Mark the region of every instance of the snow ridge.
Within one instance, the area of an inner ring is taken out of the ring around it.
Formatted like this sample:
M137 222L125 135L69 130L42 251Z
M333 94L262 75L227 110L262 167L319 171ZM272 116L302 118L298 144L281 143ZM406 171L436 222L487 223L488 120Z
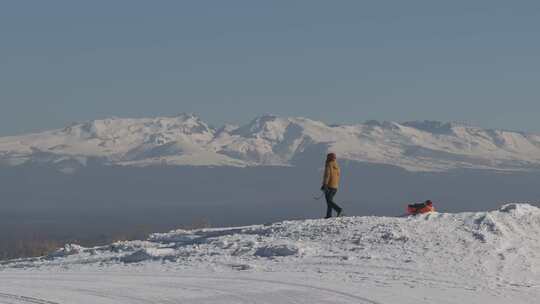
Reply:
M46 257L6 261L0 265L0 270L16 268L51 268L111 267L135 265L170 268L227 269L247 271L276 271L295 272L314 271L346 273L352 277L360 277L367 273L383 281L406 275L420 284L442 284L451 288L482 288L496 289L502 287L527 289L540 286L540 209L529 204L506 204L497 211L453 214L437 213L407 217L349 217L319 220L286 221L272 224L241 227L188 230L179 230L151 235L146 241L126 241L100 247L84 248L77 245L68 245Z
M63 129L25 135L0 138L0 165L18 165L28 163L48 163L68 173L87 165L89 161L107 164L138 166L162 165L217 166L296 166L304 160L320 159L320 155L330 151L336 152L344 160L392 165L414 171L442 171L462 168L508 170L540 170L540 135L511 131L484 129L457 123L446 123L430 121L401 123L369 121L363 124L329 126L324 123L304 118L286 118L269 115L260 116L243 126L228 125L215 129L193 114L181 114L171 117L131 119L115 118L73 124Z

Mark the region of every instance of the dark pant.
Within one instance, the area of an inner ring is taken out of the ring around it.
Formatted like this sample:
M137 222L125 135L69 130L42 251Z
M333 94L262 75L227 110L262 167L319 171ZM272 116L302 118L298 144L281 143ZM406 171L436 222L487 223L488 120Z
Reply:
M337 189L332 188L328 188L325 192L325 196L327 204L327 212L326 216L327 218L332 216L332 210L334 210L338 213L342 211L342 208L337 205L333 200L337 192Z

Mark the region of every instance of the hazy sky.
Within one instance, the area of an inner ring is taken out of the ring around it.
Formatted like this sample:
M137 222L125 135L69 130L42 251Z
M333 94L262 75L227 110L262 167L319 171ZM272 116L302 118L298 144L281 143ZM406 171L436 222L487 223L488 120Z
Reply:
M402 121L421 120L465 121L484 126L540 132L540 1L479 1L402 1L314 1L233 1L96 1L28 1L14 0L0 2L0 136L61 126L71 122L112 116L139 117L194 112L208 122L218 125L225 122L243 123L260 114L269 113L286 116L304 116L329 122L359 122L369 119Z

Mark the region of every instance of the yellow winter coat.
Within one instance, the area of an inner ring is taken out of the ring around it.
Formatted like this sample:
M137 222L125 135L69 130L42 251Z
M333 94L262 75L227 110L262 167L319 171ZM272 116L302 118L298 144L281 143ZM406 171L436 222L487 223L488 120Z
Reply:
M340 169L338 164L336 160L331 160L326 163L323 180L323 186L330 188L338 189L339 185L340 175Z

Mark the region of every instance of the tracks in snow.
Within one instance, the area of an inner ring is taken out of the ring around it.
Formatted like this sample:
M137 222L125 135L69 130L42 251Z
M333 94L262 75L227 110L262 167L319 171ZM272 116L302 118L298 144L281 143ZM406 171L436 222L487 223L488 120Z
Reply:
M162 303L178 303L207 304L230 303L246 304L259 303L306 303L311 302L325 304L383 304L370 299L328 286L305 283L301 281L282 280L278 277L267 278L254 276L238 277L234 276L192 275L165 275L157 273L150 274L138 273L103 273L58 274L50 276L34 275L30 277L10 274L4 277L6 285L0 279L0 284L4 290L16 293L34 286L34 290L41 295L48 295L48 291L63 290L62 296L71 299L73 303L82 302L89 302L97 304L110 302L131 304ZM0 304L19 304L23 303L55 304L59 303L41 299L4 293L0 293Z
M0 303L5 304L20 303L24 303L45 304L59 304L59 303L43 299L36 298L18 295L4 293L0 293ZM6 300L10 302L3 302L3 300Z

